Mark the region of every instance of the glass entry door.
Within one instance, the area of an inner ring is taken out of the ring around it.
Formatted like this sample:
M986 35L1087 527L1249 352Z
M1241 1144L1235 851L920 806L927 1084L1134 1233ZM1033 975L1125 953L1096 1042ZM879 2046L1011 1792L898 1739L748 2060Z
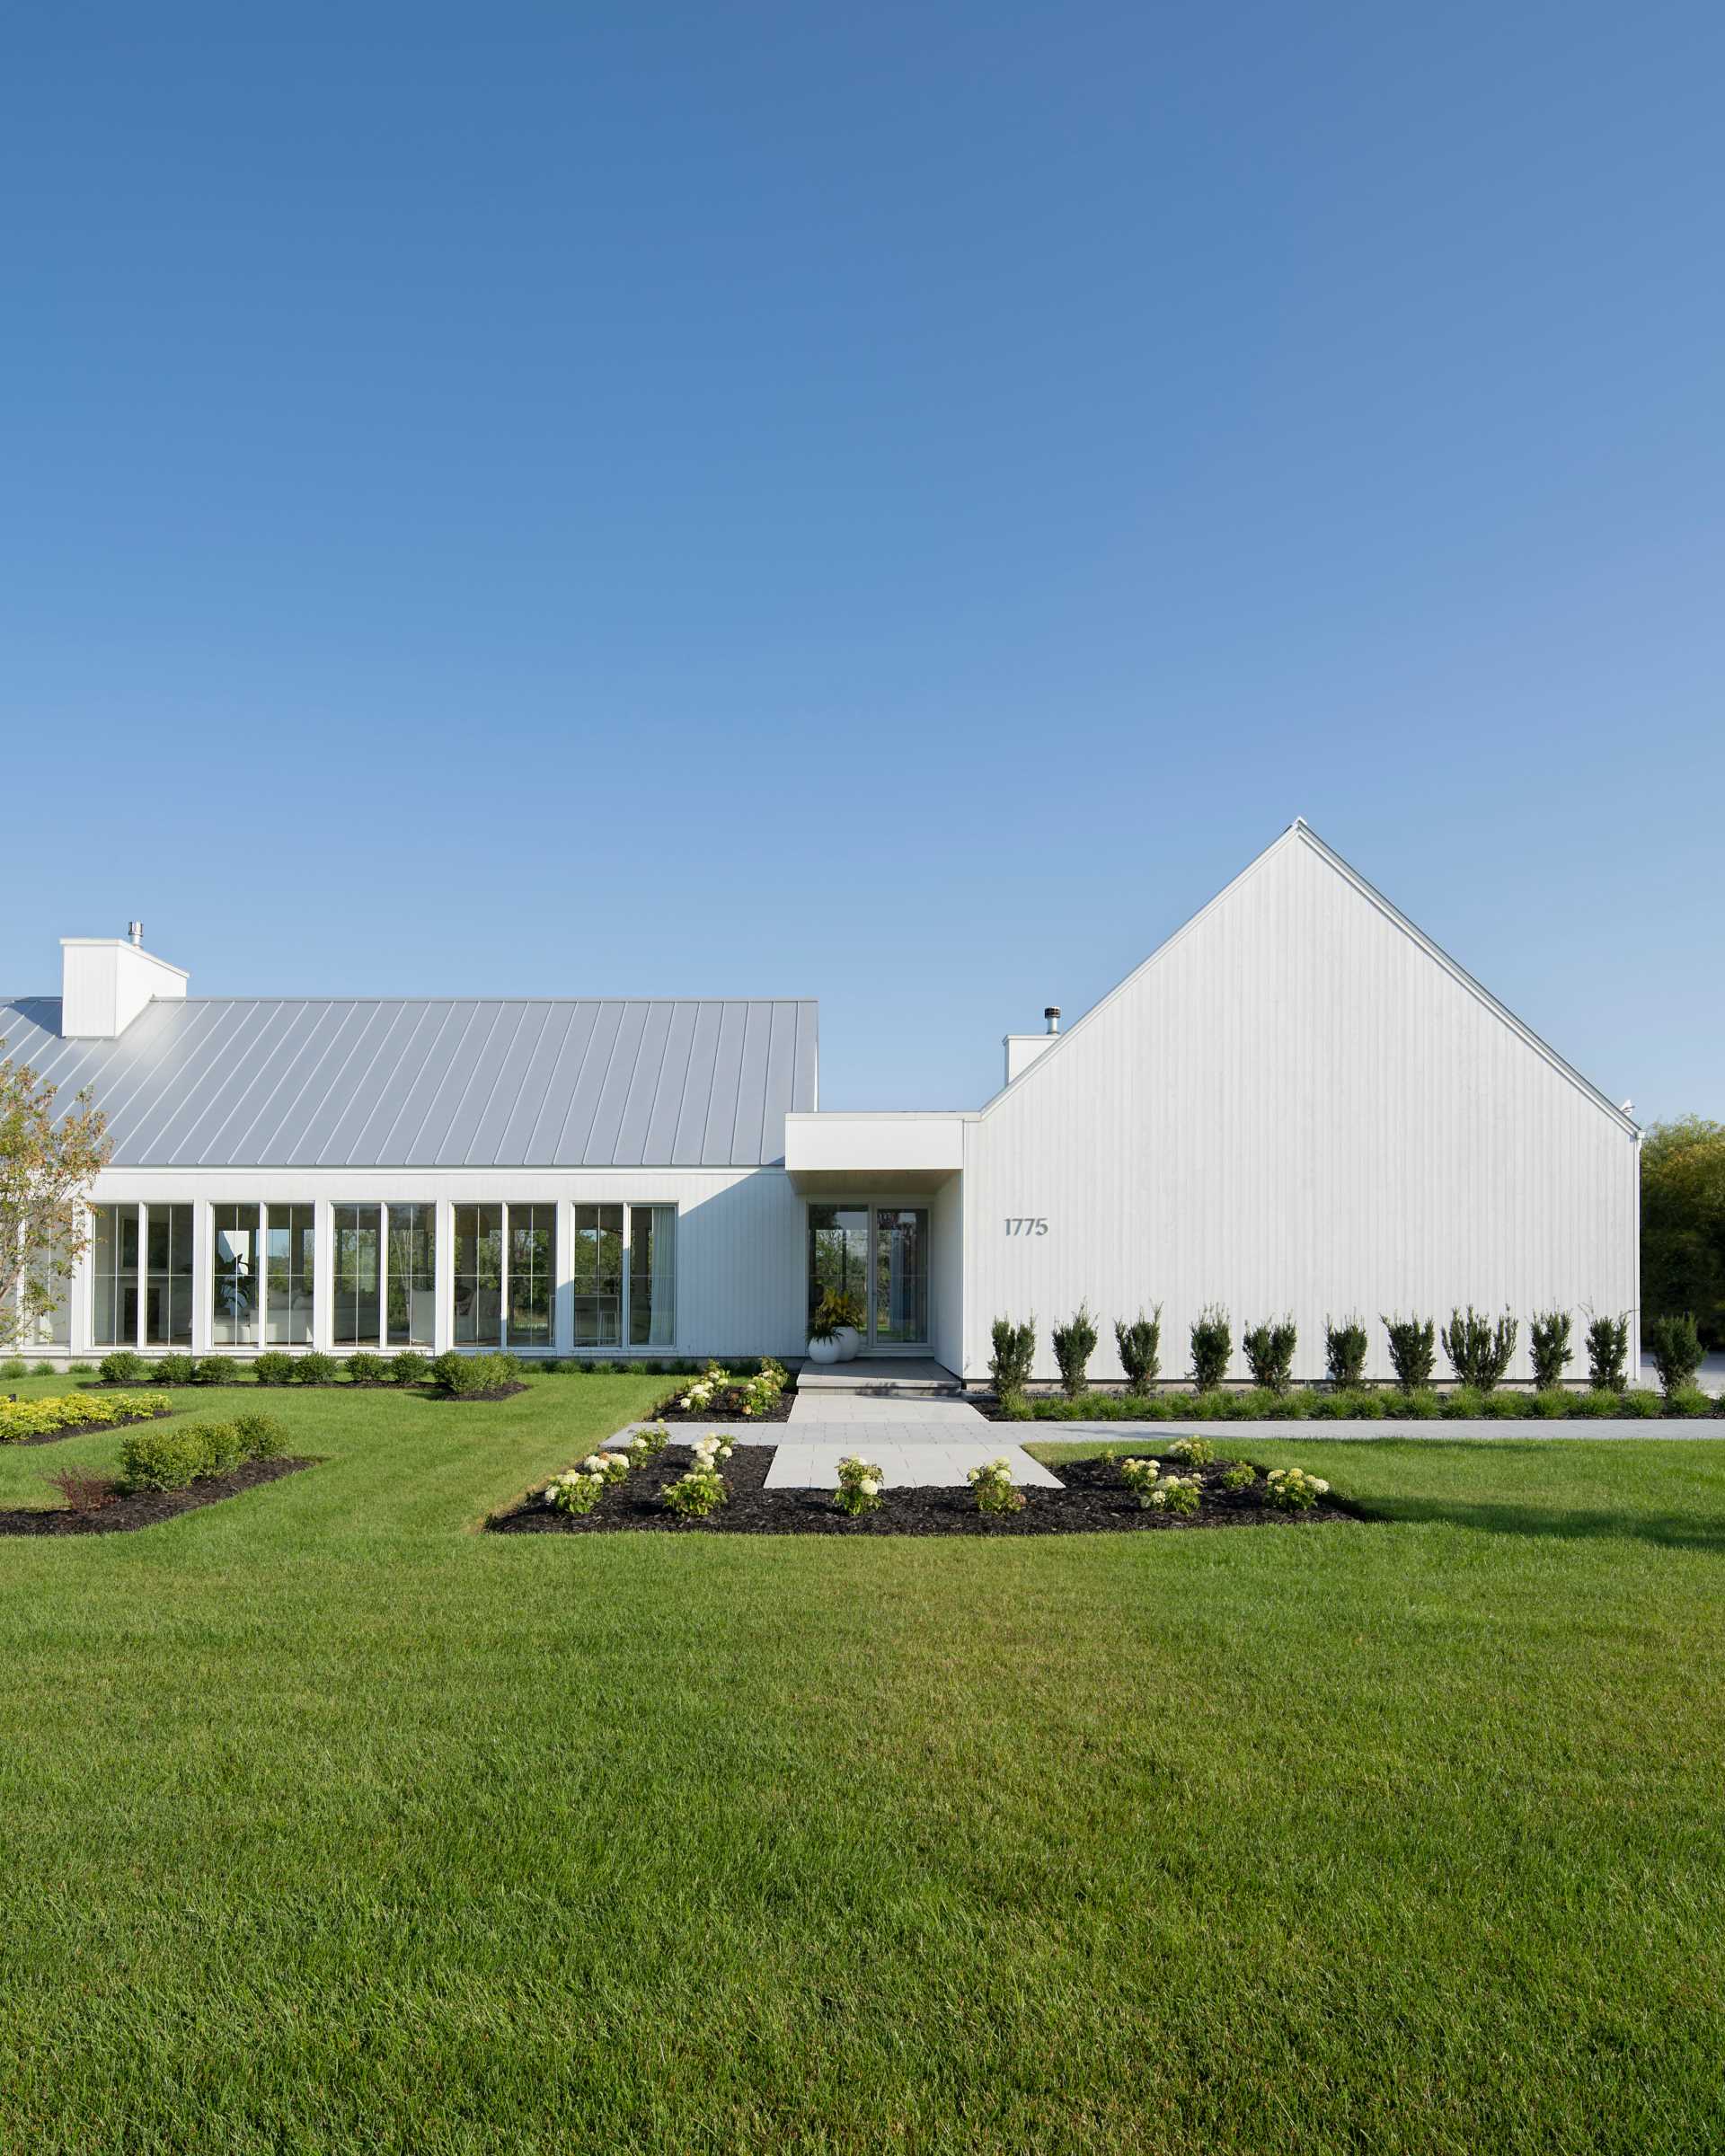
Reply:
M875 1207L871 1327L871 1345L880 1348L925 1347L928 1339L928 1211L924 1207Z
M811 1319L827 1291L849 1294L864 1312L863 1344L869 1349L897 1349L926 1347L929 1338L929 1210L843 1201L809 1205L809 1312Z

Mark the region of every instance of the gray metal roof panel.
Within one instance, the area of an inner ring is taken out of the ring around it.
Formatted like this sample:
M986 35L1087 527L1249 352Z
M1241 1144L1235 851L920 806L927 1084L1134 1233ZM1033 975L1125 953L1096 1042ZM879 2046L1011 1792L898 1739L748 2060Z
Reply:
M816 1106L814 1004L806 1001L369 999L193 999L153 1002L115 1041L65 1038L58 997L0 998L0 1051L59 1085L64 1108L86 1085L109 1118L115 1166L309 1168L759 1165L783 1160L784 1113Z

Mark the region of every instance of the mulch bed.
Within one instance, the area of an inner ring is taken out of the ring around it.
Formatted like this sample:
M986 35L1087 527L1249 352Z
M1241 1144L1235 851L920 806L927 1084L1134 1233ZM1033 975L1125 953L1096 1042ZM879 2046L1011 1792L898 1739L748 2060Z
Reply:
M176 1411L171 1409L160 1416L133 1416L102 1424L81 1424L22 1439L0 1440L0 1452L58 1444L73 1437L95 1432L106 1432L123 1429L157 1419L164 1419Z
M225 1499L318 1463L312 1457L286 1457L249 1462L219 1478L198 1481L183 1489L168 1492L142 1492L121 1498L94 1512L78 1514L64 1508L0 1510L0 1535L59 1536L125 1533L145 1528Z
M396 1387L397 1392L417 1392L423 1396L451 1404L500 1401L526 1392L528 1388L525 1383L515 1381L502 1386L458 1394L447 1393L430 1386Z
M645 1419L671 1426L684 1424L735 1426L741 1428L788 1422L795 1393L795 1384L787 1387L771 1409L748 1417L712 1408L686 1411L675 1404L687 1386L699 1381L693 1378L664 1401Z
M978 1513L969 1487L886 1489L880 1508L853 1521L836 1509L831 1491L764 1488L774 1446L739 1444L721 1471L730 1493L729 1504L708 1520L684 1521L657 1500L659 1491L685 1471L693 1456L689 1448L673 1445L656 1461L606 1492L593 1513L575 1517L553 1511L535 1496L486 1523L491 1532L509 1533L650 1532L867 1536L977 1534L996 1537L1121 1531L1165 1532L1257 1525L1297 1526L1316 1522L1358 1520L1364 1515L1330 1498L1302 1515L1276 1511L1265 1502L1261 1478L1252 1491L1226 1492L1219 1488L1220 1465L1198 1471L1205 1487L1199 1514L1182 1519L1142 1507L1119 1480L1117 1464L1101 1461L1066 1462L1054 1469L1066 1486L1060 1489L1028 1489L1026 1507L1015 1514L994 1518Z

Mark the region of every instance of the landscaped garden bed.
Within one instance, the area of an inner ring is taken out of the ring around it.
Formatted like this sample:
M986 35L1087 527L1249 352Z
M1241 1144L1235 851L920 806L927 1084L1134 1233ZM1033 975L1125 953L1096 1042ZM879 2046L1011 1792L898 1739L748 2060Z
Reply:
M172 1401L163 1393L128 1392L93 1401L81 1392L30 1401L0 1401L0 1445L31 1446L51 1445L93 1429L115 1429L164 1418L173 1411Z
M215 1503L317 1463L312 1457L286 1456L246 1462L221 1475L205 1478L173 1489L140 1489L115 1494L101 1504L0 1510L0 1536L71 1536L122 1533L142 1529Z
M491 1532L509 1533L691 1532L775 1535L1013 1536L1305 1524L1360 1519L1365 1516L1322 1488L1304 1510L1278 1507L1266 1478L1253 1470L1250 1486L1227 1489L1223 1479L1236 1463L1224 1461L1195 1464L1168 1461L1169 1479L1193 1479L1199 1485L1199 1507L1187 1514L1141 1502L1116 1459L1093 1459L1059 1464L1062 1489L1025 1489L1022 1509L991 1514L979 1510L976 1491L969 1488L880 1488L872 1509L848 1515L832 1490L764 1487L774 1446L738 1442L718 1466L728 1498L707 1516L679 1517L662 1495L694 1465L694 1448L676 1445L606 1486L591 1510L578 1515L555 1509L539 1491L487 1523Z
M1715 1400L1696 1389L1685 1389L1668 1398L1651 1389L1521 1391L1422 1388L1409 1393L1387 1385L1339 1391L1298 1386L1280 1394L1263 1388L1151 1393L1086 1392L1072 1398L1059 1392L1022 1395L1008 1408L986 1393L971 1394L972 1404L990 1421L1013 1424L1113 1421L1178 1422L1295 1420L1653 1420L1725 1417L1725 1396Z
M655 1409L655 1419L664 1423L783 1423L789 1419L795 1392L795 1381L777 1361L766 1357L753 1374L742 1375L717 1364L709 1364L692 1384L681 1386Z

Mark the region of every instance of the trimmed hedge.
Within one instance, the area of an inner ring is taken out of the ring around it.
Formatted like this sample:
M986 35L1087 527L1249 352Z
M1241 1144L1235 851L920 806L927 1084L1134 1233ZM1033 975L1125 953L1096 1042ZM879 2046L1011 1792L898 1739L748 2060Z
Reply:
M137 1433L121 1446L119 1488L128 1494L147 1491L165 1492L185 1488L194 1481L217 1478L248 1462L280 1457L286 1449L287 1431L276 1418L263 1414L246 1414L226 1421Z
M518 1356L502 1351L465 1356L452 1350L436 1357L429 1366L431 1378L440 1392L448 1397L464 1398L511 1386L521 1381L522 1365Z
M107 1427L144 1418L157 1418L172 1413L172 1401L160 1392L108 1393L79 1392L32 1401L0 1402L0 1445L74 1429Z
M1725 1398L1714 1400L1694 1388L1676 1392L1668 1404L1657 1391L1635 1388L1621 1393L1608 1391L1479 1392L1465 1387L1443 1394L1424 1387L1409 1394L1394 1387L1362 1387L1351 1391L1275 1392L1257 1388L1239 1392L1215 1392L1147 1395L1090 1393L1073 1399L1049 1395L1018 1401L1002 1409L1011 1419L1039 1421L1351 1420L1381 1418L1465 1420L1582 1419L1725 1417Z

